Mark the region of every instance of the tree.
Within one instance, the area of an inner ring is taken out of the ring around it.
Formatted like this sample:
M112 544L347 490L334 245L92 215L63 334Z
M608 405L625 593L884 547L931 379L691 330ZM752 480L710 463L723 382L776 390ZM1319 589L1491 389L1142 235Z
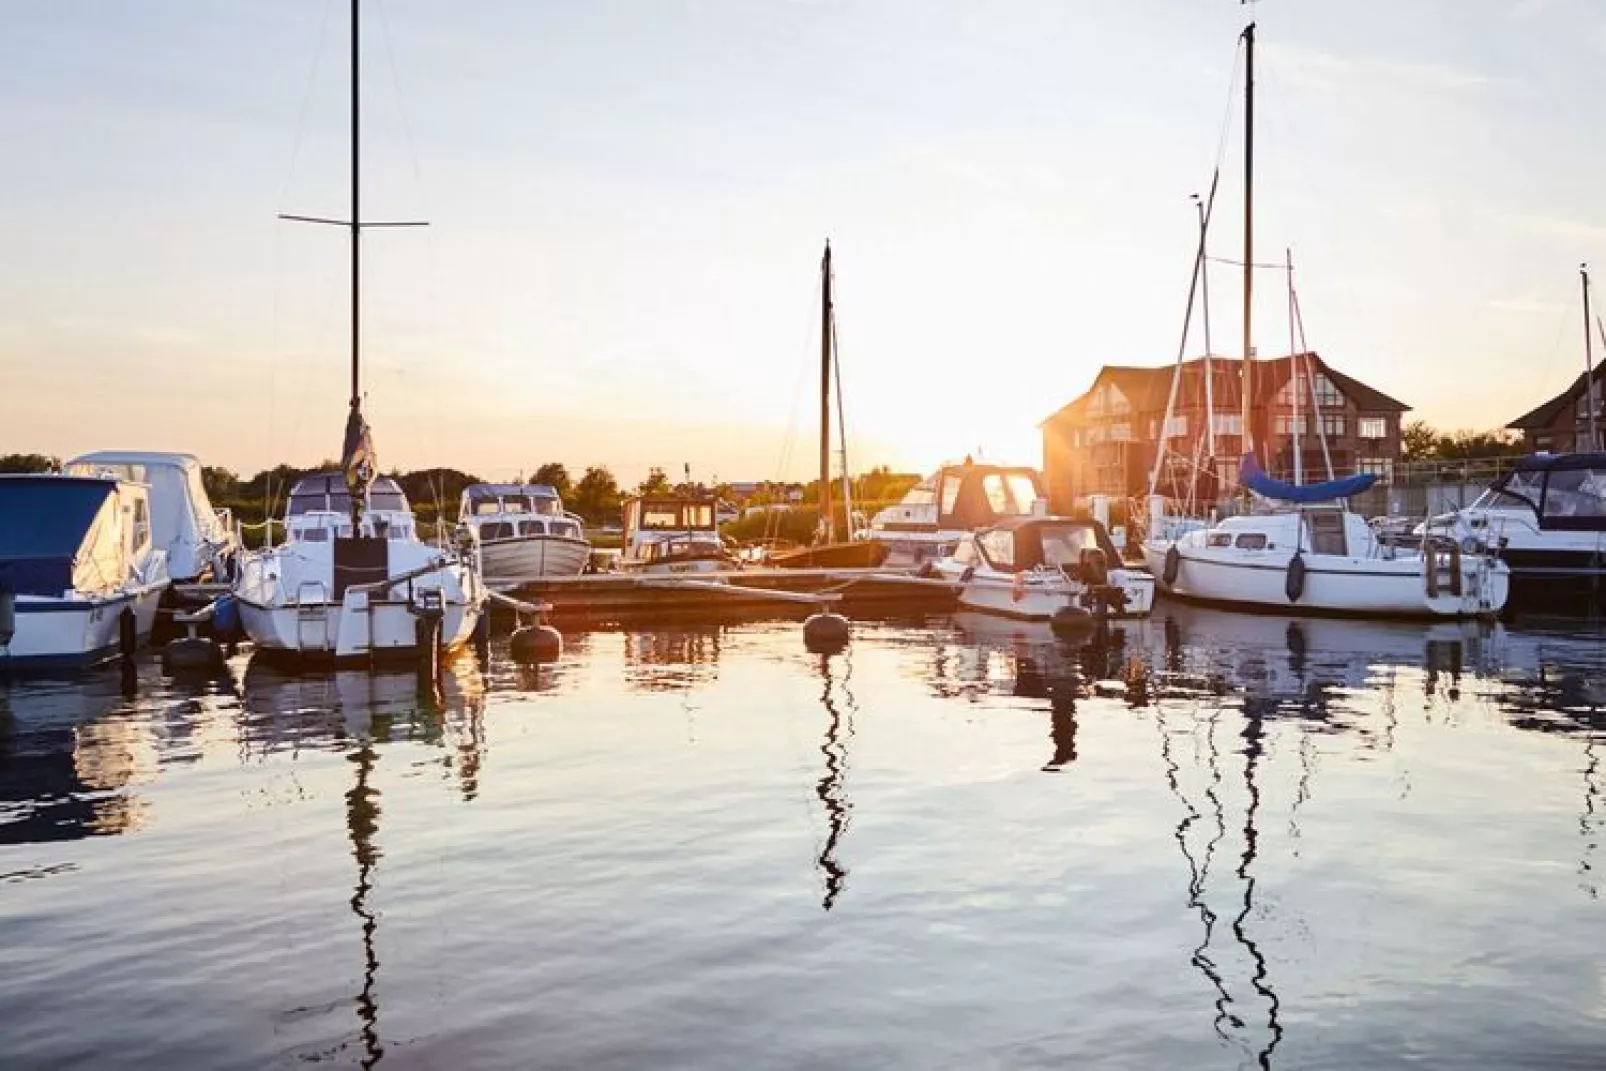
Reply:
M55 472L60 470L60 459L40 454L9 454L0 456L0 473L35 474Z
M548 462L536 469L530 483L551 485L561 498L568 499L573 485L566 467L560 462Z
M1436 456L1440 434L1423 420L1418 419L1408 422L1403 426L1401 434L1402 451L1400 460L1408 462L1426 460Z
M1518 450L1517 438L1505 428L1480 432L1469 429L1459 429L1448 435L1440 436L1437 446L1437 456L1447 460L1479 459L1510 455Z
M648 477L637 486L637 495L644 496L669 494L672 490L671 485L663 468L655 466L649 469Z
M574 486L570 507L594 524L618 520L620 505L620 494L614 475L605 467L587 467L579 482Z
M225 501L232 498L239 483L238 475L227 469L219 466L202 466L202 483L208 497L214 501Z

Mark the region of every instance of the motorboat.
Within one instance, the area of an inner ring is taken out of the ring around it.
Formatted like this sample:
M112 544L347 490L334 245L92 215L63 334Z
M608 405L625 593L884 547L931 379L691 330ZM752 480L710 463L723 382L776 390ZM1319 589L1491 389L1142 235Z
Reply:
M1512 608L1533 610L1585 608L1606 609L1606 480L1606 453L1536 454L1523 459L1467 508L1419 524L1416 534L1457 542L1471 551L1496 553L1509 566Z
M153 543L167 553L167 569L176 585L211 581L228 582L233 576L241 546L230 509L214 509L203 483L201 463L192 455L181 453L118 451L101 451L78 456L64 465L65 474L87 476L109 475L124 481L145 484L148 488Z
M350 231L351 302L350 389L340 471L306 476L293 486L286 506L284 543L244 557L233 591L243 628L262 654L310 662L371 663L393 657L415 657L432 647L449 653L467 644L479 627L488 597L470 536L454 547L429 545L419 538L415 518L399 484L380 475L370 426L364 416L361 373L360 234L365 225L360 210L359 71L359 2L351 0L351 201L348 221L289 215L291 220L344 227Z
M658 573L714 572L738 567L740 563L722 538L715 520L715 502L711 498L665 495L630 498L623 503L623 549L616 566L620 571Z
M164 549L154 543L149 490L143 485L107 477L52 475L0 475L0 675L10 671L69 669L92 665L122 653L129 654L150 635L163 594L170 582Z
M388 477L375 477L354 513L348 487L341 472L307 475L292 487L284 518L286 542L245 556L234 591L244 629L260 651L318 661L350 662L413 654L439 621L438 645L447 652L469 642L485 606L486 588L470 551L431 546L419 538L415 519L401 486Z
M1039 500L1046 500L1040 475L1034 468L976 462L968 457L961 463L945 464L910 490L899 503L878 511L871 520L869 535L889 549L888 565L921 565L951 553L965 535L995 524L1006 518L1032 515Z
M1419 548L1401 548L1384 539L1357 514L1332 501L1228 517L1173 541L1149 540L1143 544L1146 560L1163 593L1183 599L1224 606L1296 613L1324 613L1387 617L1490 617L1499 613L1509 597L1510 570L1493 552L1466 549L1448 540L1428 540Z
M1145 617L1153 606L1155 583L1150 574L1125 567L1106 530L1097 520L1046 516L1008 517L985 529L961 537L953 553L935 562L934 574L959 586L959 608L1020 619L1046 621L1064 617L1064 611L1085 613L1090 617Z
M504 591L543 577L579 575L588 566L592 547L584 535L583 518L564 510L560 495L551 485L518 483L504 484L479 483L467 487L461 497L460 523L475 535L479 548L479 559L485 583L491 590Z

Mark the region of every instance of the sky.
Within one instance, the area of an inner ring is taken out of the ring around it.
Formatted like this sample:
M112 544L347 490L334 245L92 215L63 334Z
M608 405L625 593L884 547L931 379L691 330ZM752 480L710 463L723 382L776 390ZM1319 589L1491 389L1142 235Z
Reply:
M710 481L807 476L816 463L819 259L831 239L851 466L925 471L963 453L1039 462L1038 421L1085 390L1102 363L1161 365L1176 359L1196 233L1193 195L1223 166L1210 252L1240 255L1243 114L1234 77L1248 8L1232 0L465 0L364 0L364 218L429 220L430 227L364 235L364 405L385 467L447 465L505 479L549 461L607 465L627 484L655 465ZM172 448L245 473L282 461L307 465L338 454L347 394L347 237L338 229L278 221L279 212L343 217L348 209L348 15L344 0L12 0L0 44L0 236L0 453ZM1280 261L1291 248L1309 347L1443 429L1497 427L1564 387L1583 366L1579 262L1606 258L1606 144L1596 128L1606 59L1606 7L1595 0L1265 0L1257 5L1256 261ZM1263 355L1288 350L1285 278L1257 272L1254 343ZM1233 268L1212 272L1212 349L1241 354L1241 290Z

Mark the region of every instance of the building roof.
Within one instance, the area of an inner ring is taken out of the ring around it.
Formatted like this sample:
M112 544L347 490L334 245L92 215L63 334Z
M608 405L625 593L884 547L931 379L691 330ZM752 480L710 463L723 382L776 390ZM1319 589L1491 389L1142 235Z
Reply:
M1143 367L1108 365L1102 367L1087 391L1043 420L1044 424L1064 418L1080 419L1094 391L1105 382L1114 385L1126 397L1134 412L1149 412L1166 409L1175 366ZM1335 369L1314 352L1300 355L1328 377L1335 387L1362 410L1404 412L1412 407ZM1255 405L1264 405L1284 387L1292 375L1293 357L1255 359ZM1218 390L1214 400L1224 413L1240 407L1242 361L1231 357L1212 357L1214 377L1219 381L1225 378L1228 398ZM1197 399L1202 393L1205 357L1186 360L1181 365L1183 380L1178 394Z
M1571 404L1584 392L1586 384L1586 374L1581 371L1568 387L1539 406L1508 423L1506 428L1517 430L1537 430L1550 427L1562 410ZM1606 364L1595 368L1595 379L1599 391L1599 382L1606 377Z

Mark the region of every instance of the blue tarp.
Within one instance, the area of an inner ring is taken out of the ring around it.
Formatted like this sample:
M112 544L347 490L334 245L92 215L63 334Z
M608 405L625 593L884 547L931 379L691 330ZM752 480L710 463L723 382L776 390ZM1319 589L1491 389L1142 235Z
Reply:
M1350 497L1366 490L1374 484L1377 478L1376 474L1363 474L1317 484L1295 485L1272 479L1261 469L1252 451L1244 455L1240 469L1240 481L1251 490L1264 497L1298 503L1315 503Z
M86 478L13 476L0 478L0 583L18 593L57 595L73 586L73 568L85 539L105 501L117 489L114 481Z

